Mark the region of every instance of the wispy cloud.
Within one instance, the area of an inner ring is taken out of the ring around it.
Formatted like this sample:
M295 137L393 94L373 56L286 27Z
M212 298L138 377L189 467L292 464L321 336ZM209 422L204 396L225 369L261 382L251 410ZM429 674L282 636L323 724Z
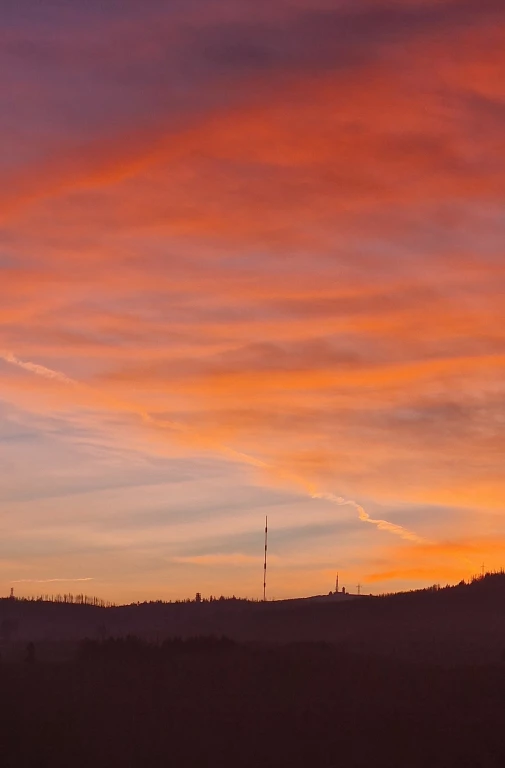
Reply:
M178 423L178 428L194 443L209 450L222 454L235 461L267 471L269 476L295 487L304 488L312 499L325 499L340 506L346 505L355 508L361 521L376 525L378 529L397 535L407 540L425 543L425 539L399 525L380 519L374 519L355 501L336 496L330 493L321 493L313 492L310 480L297 473L296 469L283 469L244 452L216 442L204 434ZM4 359L33 373L75 385L78 383L60 373L36 364L21 361L12 355L6 356L0 355ZM149 424L163 428L167 426L173 428L175 423L162 419L158 419L141 410L136 411Z
M6 362L30 372L34 374L50 380L62 383L66 385L77 386L77 382L62 373L38 364L21 360L11 353L10 352L0 351L0 358Z
M61 578L39 579L25 579L11 580L11 584L32 583L51 583L60 582L64 583L79 582L89 582L95 579L92 577L87 577L83 578Z
M379 530L383 530L398 536L406 540L415 542L421 544L429 543L428 540L409 530L401 526L382 519L374 519L365 511L363 507L352 500L346 499L342 497L338 497L330 493L314 493L312 498L321 499L325 499L339 506L350 506L355 509L361 521L375 525Z

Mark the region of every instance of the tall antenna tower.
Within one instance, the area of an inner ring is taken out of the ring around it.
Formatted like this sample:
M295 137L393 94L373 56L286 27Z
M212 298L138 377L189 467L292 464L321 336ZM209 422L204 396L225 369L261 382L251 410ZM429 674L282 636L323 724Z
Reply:
M263 592L263 601L266 601L266 585L267 563L267 557L268 535L268 518L266 515L265 520L265 531L264 554L264 569Z
M335 592L338 593L339 591L339 575L338 571L336 575Z

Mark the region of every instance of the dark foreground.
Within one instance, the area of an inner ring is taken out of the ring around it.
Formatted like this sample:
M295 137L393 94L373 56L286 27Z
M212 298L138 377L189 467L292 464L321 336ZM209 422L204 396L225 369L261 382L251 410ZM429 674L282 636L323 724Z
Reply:
M0 765L4 768L59 768L112 768L174 766L285 768L354 767L393 768L484 767L505 766L505 668L501 664L451 667L430 666L353 654L331 645L252 646L206 640L167 643L162 647L124 640L82 644L74 660L63 663L48 663L23 651L24 658L0 665Z

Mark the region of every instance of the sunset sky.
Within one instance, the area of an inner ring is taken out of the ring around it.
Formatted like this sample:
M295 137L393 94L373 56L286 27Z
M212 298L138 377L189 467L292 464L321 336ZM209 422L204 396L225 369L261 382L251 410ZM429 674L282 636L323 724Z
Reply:
M333 588L336 570L349 591L381 592L456 581L505 564L505 2L495 0L0 0L0 595L83 591L117 601L209 595L262 596L263 519L268 515L270 532L269 597L322 594Z

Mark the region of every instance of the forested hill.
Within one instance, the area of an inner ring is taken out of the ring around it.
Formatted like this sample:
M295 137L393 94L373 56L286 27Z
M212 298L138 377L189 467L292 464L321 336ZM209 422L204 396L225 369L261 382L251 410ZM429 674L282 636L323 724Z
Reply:
M173 636L220 635L246 642L329 642L354 651L444 663L501 661L505 656L505 574L494 574L452 587L433 587L420 591L334 602L284 601L261 603L235 599L173 603L155 602L107 607L99 605L4 599L0 601L0 644L5 648L28 642L74 642L86 637L96 639L132 634L156 642Z

